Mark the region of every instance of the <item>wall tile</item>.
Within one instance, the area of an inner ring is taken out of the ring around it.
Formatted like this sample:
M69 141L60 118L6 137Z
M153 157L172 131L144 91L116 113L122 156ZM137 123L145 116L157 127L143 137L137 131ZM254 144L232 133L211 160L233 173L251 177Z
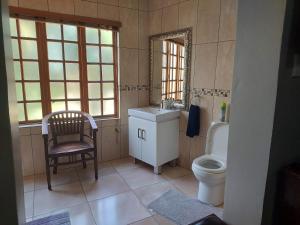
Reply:
M162 10L158 10L149 13L149 35L152 35L157 34L162 32Z
M106 161L120 158L120 153L121 155L120 148L121 144L120 133L120 127L103 127L102 130L102 142L101 140L102 146L102 161Z
M133 48L138 48L139 43L138 38L138 19L139 15L137 10L130 9L124 8L120 8L120 19L122 22L122 26L120 30L120 47Z
M186 136L186 132L180 132L179 138L180 136L179 145L179 157L178 161L179 165L185 168L190 169L189 163L190 161L190 138Z
M163 7L167 7L178 3L181 1L179 0L163 0Z
M194 159L205 154L205 141L206 141L205 137L196 136L192 138L191 139L191 143L190 160L190 167L192 164Z
M17 7L18 5L18 0L8 0L8 4L9 6L13 6Z
M198 0L188 0L190 1L185 1L179 4L179 28L192 27L196 28L197 22L197 14Z
M145 50L140 50L138 51L139 69L138 67L139 75L139 85L149 85L149 51Z
M192 83L193 88L214 88L214 84L216 71L217 53L217 44L213 43L211 44L206 44L196 45L195 52L195 72L193 80L193 85Z
M220 42L218 46L217 68L216 71L216 79L215 88L225 89L227 90L231 90L232 84L233 73L234 63L234 58L235 42L233 41L229 41L225 42Z
M231 101L232 100L228 97L223 97L215 96L214 99L213 117L213 121L220 121L220 107L223 102L230 103Z
M197 44L202 43L217 42L218 40L219 19L220 11L220 0L199 0L198 12L197 27Z
M75 15L91 17L97 17L97 3L88 1L76 0L74 0L75 8Z
M128 157L129 155L129 151L128 134L128 126L126 125L122 125L121 128L121 157Z
M119 21L120 20L120 16L119 7L111 5L102 4L98 4L98 18L106 19L111 20L115 20Z
M112 5L118 6L119 4L119 0L98 0L98 2L107 4Z
M147 12L139 12L139 24L138 33L139 45L139 49L149 49L149 13Z
M20 146L22 162L23 176L33 175L34 173L33 162L33 158L31 141L31 137L29 136L20 136Z
M138 91L138 107L144 107L149 106L149 92L147 91Z
M139 10L146 11L150 10L149 9L149 0L139 0Z
M237 6L237 0L222 0L221 3L221 9L220 26L219 37L220 41L233 40L237 39L236 38L236 20L237 14L236 10Z
M114 126L115 127L120 125L120 119L105 119L107 120L102 120L102 127L110 127Z
M213 97L211 96L201 96L200 101L201 114L200 121L200 136L202 137L206 137L207 133L207 131L212 121L213 103Z
M130 8L134 9L138 9L139 7L139 0L119 0L119 6L122 7Z
M74 1L72 0L52 0L48 2L49 4L49 11L54 12L68 14L73 14L74 16Z
M19 7L30 8L30 9L43 10L47 11L49 10L48 8L48 4L47 0L19 0Z
M152 11L160 9L163 7L163 1L166 1L164 0L150 0L149 3L149 10Z
M188 119L189 113L188 111L181 111L180 118L179 130L182 132L186 132L187 128Z
M120 107L120 111L121 123L122 125L127 124L128 124L128 110L129 108L133 108L138 107L138 92L136 91L133 91L129 92L121 92Z
M19 135L21 136L30 135L30 127L20 127L19 130Z
M31 134L42 134L42 126L40 125L36 125L38 126L32 126L30 129Z
M136 49L120 48L120 84L123 85L137 85L138 83L138 51L140 51Z
M33 163L34 165L34 173L37 174L44 173L45 171L45 157L44 150L43 139L41 135L31 135L32 147L32 149L34 157Z
M163 32L174 31L177 29L178 29L178 4L176 4L163 9L162 24L162 28Z

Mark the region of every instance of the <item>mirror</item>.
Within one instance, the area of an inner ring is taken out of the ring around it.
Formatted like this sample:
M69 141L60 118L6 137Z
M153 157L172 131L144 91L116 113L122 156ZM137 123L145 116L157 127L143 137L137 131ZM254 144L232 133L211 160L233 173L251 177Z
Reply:
M168 99L172 99L178 104L175 104L181 108L188 109L189 103L189 91L191 63L192 35L192 28L188 28L182 30L171 32L155 35L150 37L150 104L158 106L161 105L162 101Z

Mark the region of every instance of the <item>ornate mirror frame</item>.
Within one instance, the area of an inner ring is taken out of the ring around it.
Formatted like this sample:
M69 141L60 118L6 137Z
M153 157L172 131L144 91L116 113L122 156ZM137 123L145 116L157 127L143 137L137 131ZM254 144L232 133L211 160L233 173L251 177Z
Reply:
M152 87L153 81L153 68L152 68L154 53L153 44L152 42L156 40L163 40L175 38L182 37L184 38L185 56L185 64L183 80L183 96L182 105L183 103L185 109L188 110L189 106L189 99L190 99L189 95L190 87L189 89L190 84L191 68L192 44L192 28L185 28L179 30L153 35L149 37L150 63L149 61L150 83L150 93L149 97L150 105L155 105L152 100L153 94L153 88L157 88L156 87Z

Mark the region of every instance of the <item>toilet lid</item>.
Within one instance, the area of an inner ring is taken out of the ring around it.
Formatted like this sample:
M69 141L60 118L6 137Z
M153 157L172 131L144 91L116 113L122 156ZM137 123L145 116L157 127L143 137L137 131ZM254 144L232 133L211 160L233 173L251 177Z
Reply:
M214 122L210 127L207 134L207 139L205 152L209 155L213 155L220 159L221 160L226 164L227 158L228 145L229 125L228 123L218 122Z

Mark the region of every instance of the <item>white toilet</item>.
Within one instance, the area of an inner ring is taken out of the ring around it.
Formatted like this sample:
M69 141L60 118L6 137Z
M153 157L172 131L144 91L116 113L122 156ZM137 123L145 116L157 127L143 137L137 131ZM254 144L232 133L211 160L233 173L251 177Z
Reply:
M199 182L198 198L201 202L209 204L216 206L222 204L224 200L225 174L226 169L227 153L228 140L229 128L229 124L221 122L213 122L210 127L207 134L206 146L205 151L205 155L199 157L195 159L192 164L192 169L195 175Z

